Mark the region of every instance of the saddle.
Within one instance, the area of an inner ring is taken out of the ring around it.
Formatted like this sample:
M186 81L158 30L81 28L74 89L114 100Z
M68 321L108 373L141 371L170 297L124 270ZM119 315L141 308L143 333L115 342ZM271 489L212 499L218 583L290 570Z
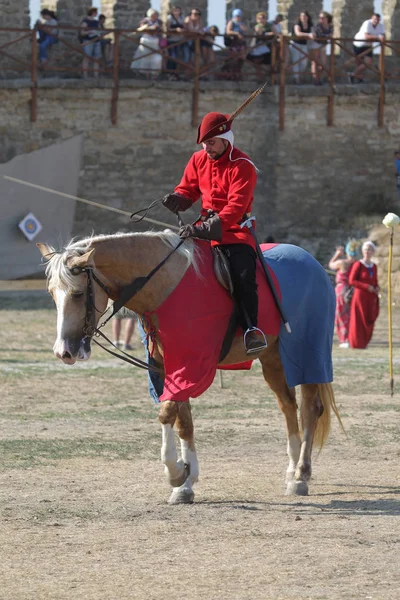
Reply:
M225 255L218 246L212 246L211 250L213 258L213 265L214 273L218 282L228 291L233 300L233 309L222 345L219 358L220 363L228 354L234 338L238 324L239 309L233 294L233 285L231 276L229 263Z
M215 275L217 280L230 294L233 298L233 285L231 276L229 263L225 255L222 251L218 246L212 246L211 249L213 257L213 266Z

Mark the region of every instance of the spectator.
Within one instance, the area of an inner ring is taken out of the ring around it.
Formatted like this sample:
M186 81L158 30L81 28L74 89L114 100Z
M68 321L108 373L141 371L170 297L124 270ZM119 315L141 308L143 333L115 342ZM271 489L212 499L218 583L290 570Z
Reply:
M364 82L364 71L372 65L373 47L373 42L385 41L385 36L384 25L380 21L380 16L378 13L374 13L371 18L371 19L364 21L360 29L356 35L353 44L353 50L356 57L356 68L353 74L348 75L351 84Z
M318 22L315 28L315 38L318 38L318 41L310 41L309 46L312 59L311 69L314 85L321 85L320 72L326 68L326 46L333 33L333 20L332 15L325 11L320 11Z
M398 192L398 196L400 199L400 151L395 151L394 155L395 155L396 175L396 183Z
M99 18L99 29L105 32L100 34L101 36L100 44L101 46L103 58L108 66L112 66L113 62L112 57L112 46L110 38L105 38L108 32L106 31L105 24L106 16L100 13Z
M162 22L159 18L159 13L153 9L149 9L144 19L140 21L137 31L142 32L139 42L139 46L134 54L134 58L131 64L131 69L140 72L144 71L147 77L154 78L161 72L163 58L161 54L155 51L159 51L162 31Z
M87 16L81 23L80 39L82 44L82 48L85 55L82 64L83 76L85 80L88 76L89 63L93 63L94 78L97 78L99 70L99 61L102 55L102 51L100 42L99 23L97 18L98 10L96 7L90 7L87 12Z
M41 66L45 66L48 61L48 51L51 46L58 43L58 29L53 28L58 26L57 16L54 12L47 9L43 9L40 14L41 14L43 21L38 21L36 24L38 31L39 54Z
M125 350L132 350L133 346L131 345L131 341L134 330L136 317L135 313L123 307L115 314L112 320L112 325L113 343L116 347L121 348L121 347ZM121 324L122 320L126 320L126 323L124 333L124 339L123 344L120 340L121 330Z
M277 14L274 20L269 22L273 31L275 35L274 46L275 44L275 70L278 71L279 69L281 58L280 54L281 52L281 38L283 31L282 27L282 23L285 19L284 15L280 14ZM285 62L286 66L289 62L289 49L287 46L286 50Z
M336 284L335 288L336 300L335 326L339 342L339 347L344 348L349 348L349 340L348 342L350 318L349 275L352 266L356 259L358 244L357 240L350 240L347 244L345 248L341 246L337 248L329 263L329 268L336 272Z
M371 261L376 248L372 241L368 240L362 245L362 259L354 263L350 271L349 280L350 285L355 288L351 304L349 338L350 348L366 349L372 336L375 323L379 313L379 289L377 275L377 266Z
M275 36L280 37L282 34L282 23L285 17L281 14L277 14L274 20L269 22L270 25L272 30L275 35Z
M274 33L271 26L267 20L267 16L265 12L259 12L256 16L256 24L254 28L255 36L251 41L251 50L247 55L247 59L254 63L258 67L260 65L265 65L270 68L271 62L271 51L268 42L272 41L274 37ZM262 76L260 72L258 74Z
M144 329L141 319L137 317L137 314L123 306L112 319L113 343L117 348L123 348L123 350L132 350L131 339L134 332L135 322L137 318L138 331L145 350L146 360L151 366L158 366L156 361L151 355L148 342L147 335ZM148 391L155 403L159 403L159 397L163 392L163 379L157 372L148 370ZM124 335L124 342L120 343L121 323L123 319L127 319Z
M167 18L167 32L168 50L169 58L167 62L167 69L172 77L177 79L179 78L176 72L178 67L178 64L175 59L185 62L189 62L190 58L190 52L188 44L185 42L185 38L183 34L184 30L184 19L182 15L182 9L178 6L172 6L170 13Z
M215 25L213 25L204 29L204 36L200 43L203 62L203 65L212 68L215 62L215 55L213 47L216 35L219 35L219 28Z
M192 34L188 42L188 46L190 51L190 55L192 58L195 51L195 45L194 41L195 37L199 36L203 33L204 29L201 17L202 13L198 8L193 8L188 16L185 18L184 23L185 29L188 33Z
M227 22L225 33L225 44L228 45L230 53L232 54L232 58L228 63L228 69L231 73L233 79L240 79L240 75L242 67L244 61L242 56L247 45L245 37L248 33L248 27L242 22L243 14L242 9L234 9L232 13L232 19ZM237 59L234 55L238 55Z
M298 86L301 82L301 74L306 70L308 62L307 49L307 45L309 41L314 39L314 35L312 31L313 23L310 14L306 11L301 12L297 21L293 26L292 31L292 36L296 37L296 40L291 41L290 46L290 50L293 67L294 81Z

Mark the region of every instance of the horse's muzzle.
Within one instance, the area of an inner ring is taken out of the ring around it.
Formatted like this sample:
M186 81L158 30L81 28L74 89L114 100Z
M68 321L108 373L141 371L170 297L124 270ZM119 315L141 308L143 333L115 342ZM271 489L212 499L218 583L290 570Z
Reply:
M73 365L78 360L89 360L91 352L90 340L89 338L85 338L76 342L72 342L67 340L57 339L54 345L53 349L54 355L65 363L63 364Z

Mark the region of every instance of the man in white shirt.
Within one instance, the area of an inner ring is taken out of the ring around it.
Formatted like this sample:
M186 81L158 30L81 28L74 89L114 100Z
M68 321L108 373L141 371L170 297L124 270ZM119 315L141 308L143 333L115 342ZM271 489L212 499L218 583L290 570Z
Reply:
M349 76L351 83L362 83L364 78L364 71L372 64L373 48L373 42L383 41L385 38L384 26L380 21L380 14L374 13L371 18L371 19L364 21L359 31L355 36L353 44L353 50L356 57L356 68L353 74Z

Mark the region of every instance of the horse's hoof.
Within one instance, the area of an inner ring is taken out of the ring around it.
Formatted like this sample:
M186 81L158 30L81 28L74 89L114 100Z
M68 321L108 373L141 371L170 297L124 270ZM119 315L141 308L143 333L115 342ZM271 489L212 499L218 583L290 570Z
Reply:
M194 501L194 492L191 490L174 490L171 495L168 501L168 505L187 504L192 504Z
M184 468L181 476L178 477L174 479L170 478L169 477L169 482L172 488L178 488L182 486L186 481L190 474L190 464L184 463Z
M293 480L290 482L288 482L286 490L286 495L307 496L308 496L308 486L307 482L303 481L299 481Z

